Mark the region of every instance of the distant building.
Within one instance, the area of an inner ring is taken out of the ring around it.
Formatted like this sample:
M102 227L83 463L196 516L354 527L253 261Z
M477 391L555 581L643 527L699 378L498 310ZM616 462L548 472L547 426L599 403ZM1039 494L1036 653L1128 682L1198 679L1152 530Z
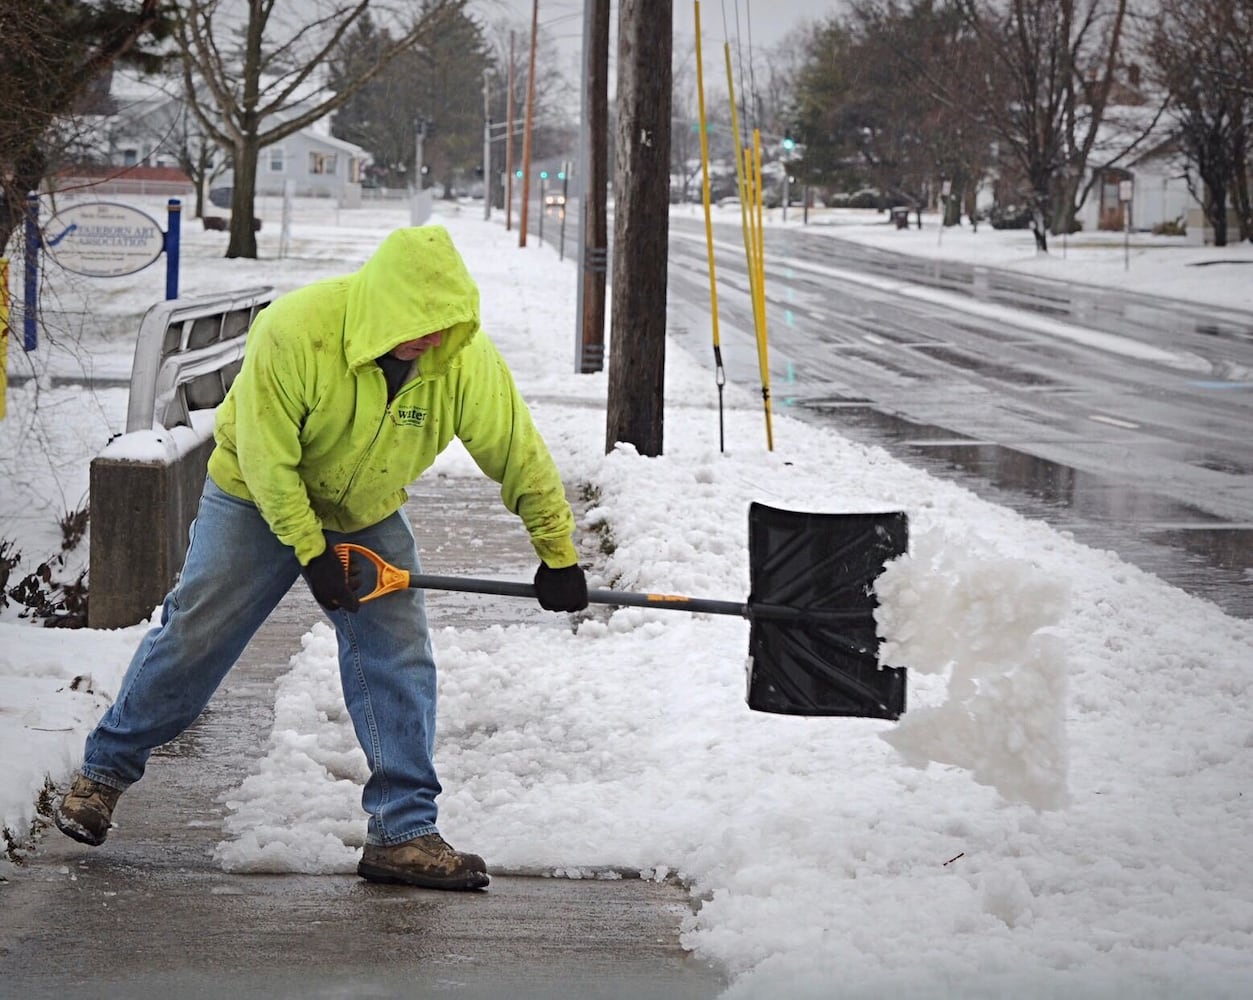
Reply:
M307 128L285 138L278 143L261 149L257 170L255 191L258 196L283 196L288 181L292 182L294 196L335 198L343 208L361 207L361 183L368 156L362 147ZM228 169L214 184L214 189L229 189L232 185L232 172Z
M121 180L120 168L142 168L144 172L179 166L181 148L194 149L205 140L179 93L166 89L170 84L113 73L110 78L107 97L100 100L89 117L94 125L87 140L78 142L72 153L74 160L92 167L76 167L68 172L79 177L116 175ZM290 180L295 196L335 198L345 209L361 206L361 182L369 157L364 148L331 136L326 130L326 118L260 151L256 182L257 196L281 196ZM232 171L216 170L206 184L211 201L219 207L229 207L229 193L224 206L222 195L232 187ZM179 171L181 189L173 194L194 194L192 183ZM144 174L126 170L125 175L137 180ZM143 193L167 193L153 188ZM220 163L221 151L214 151Z

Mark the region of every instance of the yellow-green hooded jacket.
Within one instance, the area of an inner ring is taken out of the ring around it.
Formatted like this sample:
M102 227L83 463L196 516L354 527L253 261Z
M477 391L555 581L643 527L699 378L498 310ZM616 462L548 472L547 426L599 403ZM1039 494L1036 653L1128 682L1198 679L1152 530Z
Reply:
M539 558L553 568L574 565L573 519L558 472L503 359L479 325L479 292L444 227L424 226L393 231L357 273L318 282L280 297L258 315L249 333L243 366L217 413L209 476L225 492L254 503L279 539L293 548L302 566L325 550L324 528L348 533L375 524L402 507L407 489L456 435L484 473L500 484L503 503L522 518ZM375 360L402 343L447 330L441 344L421 355L395 398L388 402L385 375Z

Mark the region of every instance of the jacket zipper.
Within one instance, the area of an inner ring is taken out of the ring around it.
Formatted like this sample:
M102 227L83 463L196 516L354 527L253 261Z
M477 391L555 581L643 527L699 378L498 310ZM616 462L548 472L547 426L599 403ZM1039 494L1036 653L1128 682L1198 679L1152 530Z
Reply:
M395 400L387 401L383 416L376 427L372 438L354 467L344 488L336 500L336 507L342 509L343 503L350 491L360 470L367 460L385 425L392 404ZM383 372L379 369L377 377L386 380ZM396 398L400 398L398 393Z

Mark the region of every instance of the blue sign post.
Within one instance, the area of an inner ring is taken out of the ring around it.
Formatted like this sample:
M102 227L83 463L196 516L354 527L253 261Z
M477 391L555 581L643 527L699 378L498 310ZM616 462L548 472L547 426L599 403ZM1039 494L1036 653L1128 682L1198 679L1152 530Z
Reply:
M164 247L167 259L166 286L166 300L172 300L178 297L181 232L181 201L176 198L169 198L167 205L167 228Z
M39 201L37 193L31 192L28 196L25 229L25 294L23 309L24 350L28 352L35 350L37 346L37 333L38 263L38 254L41 242L38 223L39 213Z

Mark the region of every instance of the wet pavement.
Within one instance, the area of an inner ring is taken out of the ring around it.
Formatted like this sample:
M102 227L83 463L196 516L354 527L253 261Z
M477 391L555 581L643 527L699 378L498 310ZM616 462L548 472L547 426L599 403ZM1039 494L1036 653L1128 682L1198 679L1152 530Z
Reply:
M1227 519L1150 490L1129 488L1125 482L1051 461L1010 446L963 437L946 428L917 422L882 412L857 400L808 400L792 412L838 423L841 434L877 446L938 477L957 481L985 499L1029 517L1041 519L1090 547L1115 551L1127 561L1196 596L1212 601L1233 617L1253 618L1253 522ZM1248 476L1248 470L1235 470L1237 475Z
M353 875L227 874L212 860L227 810L223 803L267 751L275 685L319 611L298 583L251 644L200 720L177 740L153 754L146 776L120 799L110 839L101 848L86 848L50 829L8 883L0 884L0 995L17 998L215 998L376 997L553 998L694 1000L716 996L726 985L722 975L681 949L679 926L694 904L684 886L629 878L568 880L496 872L486 893L454 893L368 883ZM436 477L415 492L409 506L427 572L523 579L533 570L535 558L519 522L501 506L493 483ZM524 601L431 591L427 604L433 626L475 627L551 615Z
M1253 447L1248 430L1253 403L1253 314L1103 289L1090 289L999 271L876 251L798 228L771 232L777 243L768 284L772 397L775 407L886 452L939 478L955 481L988 501L1045 522L1090 547L1104 549L1237 617L1253 618ZM671 243L670 333L698 361L710 365L706 246L682 231ZM728 382L760 386L751 307L741 261L730 254L718 272L721 346ZM1029 313L1065 321L1040 327ZM988 313L989 302L1012 308Z

